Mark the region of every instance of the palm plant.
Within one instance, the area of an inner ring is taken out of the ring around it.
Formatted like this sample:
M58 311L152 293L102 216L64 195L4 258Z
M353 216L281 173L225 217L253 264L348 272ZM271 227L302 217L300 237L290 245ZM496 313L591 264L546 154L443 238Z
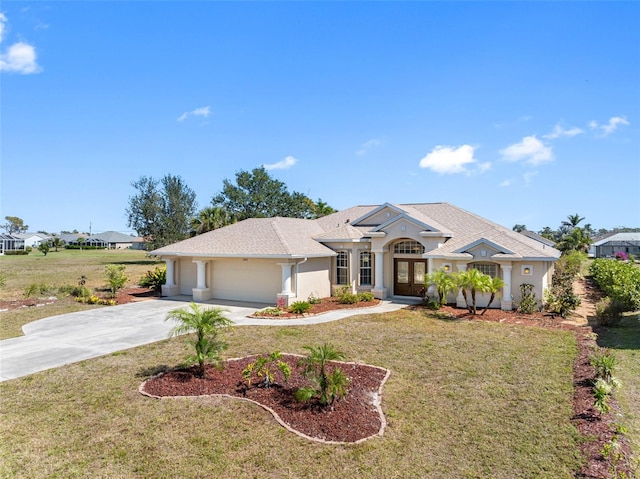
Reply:
M490 287L491 277L474 268L457 273L455 281L456 281L456 286L461 290L468 311L474 315L477 313L476 298L477 293L488 292Z
M501 278L497 277L491 277L485 274L489 279L486 284L487 288L485 292L491 293L489 301L484 309L480 315L484 315L496 297L500 292L504 286L504 282Z
M576 227L571 232L564 236L558 245L558 247L562 252L577 251L585 253L588 249L592 242L591 238L586 234L582 228Z
M439 306L446 305L448 292L455 291L457 287L455 277L441 269L433 273L425 276L425 286L428 287L435 284L438 294Z
M202 377L205 372L205 365L207 360L218 367L222 364L220 357L220 353L227 348L227 344L220 335L220 330L232 325L232 321L223 315L224 309L220 308L204 308L192 302L187 310L181 308L170 311L165 320L173 320L178 323L171 331L170 336L176 336L195 332L195 338L189 339L188 343L194 347L196 353L186 359L190 362L197 362L198 366L197 374Z
M580 217L580 215L576 213L575 215L568 215L567 220L562 221L562 225L567 227L571 229L576 228L581 221L585 219L585 217Z
M202 234L228 225L232 223L231 217L225 208L217 206L211 206L203 209L197 214L199 215L191 220L191 228L194 235Z
M341 369L335 367L330 374L327 368L329 361L343 360L345 356L342 352L336 350L333 345L327 343L318 347L307 346L303 347L310 353L299 361L299 365L303 367L303 375L312 381L313 386L300 388L296 393L296 399L302 401L306 401L319 394L319 400L321 405L325 406L333 403L336 398L344 396L349 383L348 379Z

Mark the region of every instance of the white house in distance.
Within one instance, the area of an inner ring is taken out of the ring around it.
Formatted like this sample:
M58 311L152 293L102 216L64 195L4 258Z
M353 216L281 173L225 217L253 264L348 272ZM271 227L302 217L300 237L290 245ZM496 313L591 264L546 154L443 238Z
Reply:
M161 291L164 296L189 295L196 301L218 299L274 303L281 297L288 303L307 300L309 296L328 297L338 288L346 286L354 292L369 291L379 298L419 296L424 284L424 275L440 269L451 272L475 268L489 275L501 277L505 282L500 301L493 304L508 311L518 304L521 283L532 284L537 298L542 299L544 290L550 285L554 263L561 253L547 244L513 231L448 203L396 204L385 203L381 205L357 206L314 220L276 217L249 219L151 251L167 264L167 282ZM448 299L464 307L462 295L452 293ZM480 295L478 306L486 305L489 295Z

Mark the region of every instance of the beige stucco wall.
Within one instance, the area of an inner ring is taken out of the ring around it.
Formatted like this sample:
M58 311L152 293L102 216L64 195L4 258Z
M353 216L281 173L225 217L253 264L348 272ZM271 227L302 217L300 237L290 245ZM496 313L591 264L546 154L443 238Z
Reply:
M192 258L182 258L176 262L177 274L176 280L179 287L180 294L187 295L192 295L192 289L196 287L197 283L197 269L196 264L193 263Z
M306 301L311 294L321 298L331 296L330 285L330 270L331 258L313 258L309 259L305 262L293 267L293 275L294 279L293 286L296 293L296 301Z

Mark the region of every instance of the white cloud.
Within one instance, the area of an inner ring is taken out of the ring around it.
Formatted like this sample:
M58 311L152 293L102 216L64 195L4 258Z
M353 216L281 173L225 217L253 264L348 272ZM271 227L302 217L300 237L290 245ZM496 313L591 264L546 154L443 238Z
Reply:
M209 117L210 113L210 106L206 106L204 107L200 107L193 110L192 111L183 113L178 119L179 122L182 122L188 118L192 116L197 116L205 118Z
M23 42L18 42L9 46L4 52L0 52L0 71L13 72L13 73L28 74L37 73L41 71L41 67L37 64L35 48L30 44ZM6 30L7 18L4 14L0 13L0 43L4 38Z
M292 156L288 156L280 161L276 163L272 164L265 164L263 165L266 170L283 169L288 169L296 164L298 160Z
M508 179L503 181L498 185L501 187L507 187L511 186L511 180Z
M564 129L560 124L556 124L552 132L546 135L543 135L543 138L550 139L556 139L562 137L572 137L584 133L584 131L577 127L573 127L568 129Z
M553 155L551 147L547 146L534 135L530 136L524 137L520 143L513 144L502 150L500 152L505 160L513 162L522 161L532 165L537 165L543 163L548 162L553 160Z
M611 117L608 123L604 125L599 125L597 121L593 120L588 124L591 129L602 129L602 136L607 136L612 133L621 125L627 126L631 123L623 116L618 117Z
M377 147L381 145L381 141L377 139L371 139L361 145L361 148L355 153L360 156L361 156L365 154L372 149Z
M0 53L0 70L10 72L25 74L39 73L41 70L36 61L36 53L34 47L26 43L19 42L10 46L5 53Z
M466 144L458 147L442 146L436 146L433 150L420 160L419 165L422 168L427 168L433 171L441 174L470 173L466 166L475 163L474 154L474 147Z

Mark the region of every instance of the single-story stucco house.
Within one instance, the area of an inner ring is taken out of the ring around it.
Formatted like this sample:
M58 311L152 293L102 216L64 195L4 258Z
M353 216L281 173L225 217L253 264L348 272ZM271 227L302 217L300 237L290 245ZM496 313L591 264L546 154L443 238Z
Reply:
M151 251L167 263L167 280L161 291L164 296L187 295L198 301L221 299L270 303L308 300L308 296L329 297L337 288L346 286L354 292L370 291L378 298L419 296L424 284L424 275L440 269L451 272L475 268L489 275L502 277L504 285L500 300L492 305L509 311L519 303L520 284L531 283L539 301L550 284L554 263L561 253L547 244L513 231L448 203L402 204L385 203L381 205L357 206L314 220L277 217L249 219ZM464 307L463 295L452 293L448 299ZM488 303L488 294L478 298L479 307Z

